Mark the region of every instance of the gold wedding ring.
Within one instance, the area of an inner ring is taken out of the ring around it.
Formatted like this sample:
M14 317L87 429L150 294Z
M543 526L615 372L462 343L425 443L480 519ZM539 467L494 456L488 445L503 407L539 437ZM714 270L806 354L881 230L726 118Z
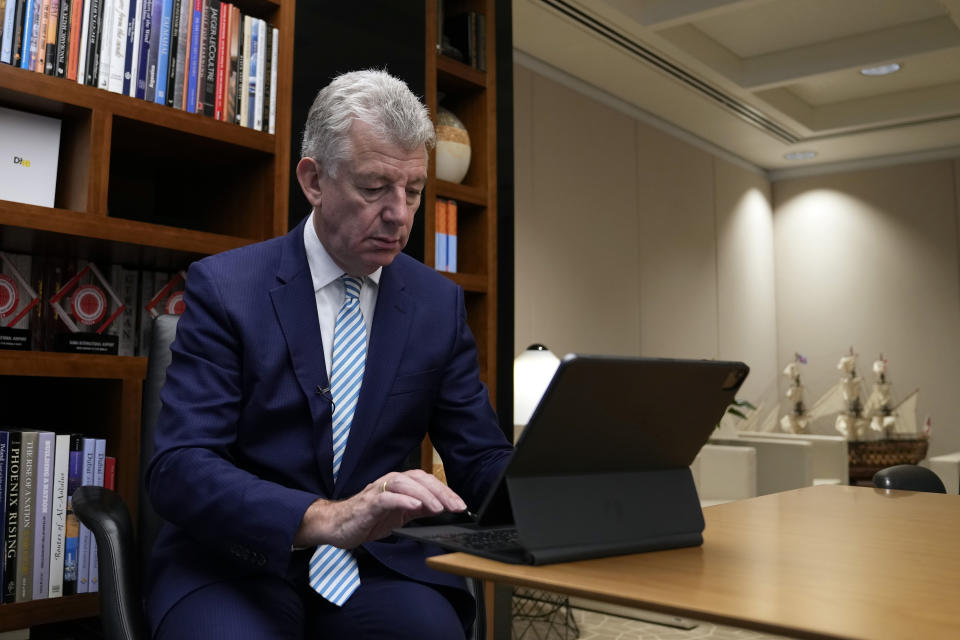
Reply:
M388 480L384 480L383 484L381 486L381 493L387 492L387 488Z

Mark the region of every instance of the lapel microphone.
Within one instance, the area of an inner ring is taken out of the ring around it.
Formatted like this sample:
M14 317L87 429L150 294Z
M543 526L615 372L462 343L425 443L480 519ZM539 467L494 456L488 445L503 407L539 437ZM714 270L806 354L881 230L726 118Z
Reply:
M329 402L331 406L331 410L333 410L334 403L333 400L330 386L324 387L317 385L316 389L316 393L324 398Z

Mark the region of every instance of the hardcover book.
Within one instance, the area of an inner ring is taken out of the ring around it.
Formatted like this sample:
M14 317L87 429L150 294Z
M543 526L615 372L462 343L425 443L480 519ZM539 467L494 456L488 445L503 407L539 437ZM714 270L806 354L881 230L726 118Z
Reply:
M4 430L0 430L0 523L2 523L0 531L0 548L4 549L3 557L0 557L0 603L3 603L3 596L5 589L5 583L4 579L6 567L5 556L5 540L7 501L6 489L9 458L9 443L10 435L8 431Z
M68 484L70 435L64 434L59 434L55 436L51 510L51 520L52 524L49 554L49 564L50 572L48 592L49 598L63 596L63 579L67 506L67 488Z
M77 551L77 593L86 593L90 591L90 556L92 533L84 524L80 522ZM83 437L81 454L82 466L82 486L95 485L95 472L96 438Z
M93 485L104 487L106 448L106 440L98 437L95 441L94 466L94 474ZM91 532L90 539L89 564L89 586L88 591L95 592L99 590L99 562L96 541Z
M46 599L49 594L49 579L50 575L49 554L52 531L52 521L53 473L55 433L48 431L41 431L38 435L36 456L37 460L36 465L34 534L33 567L33 583L32 600Z
M21 465L19 490L19 512L17 542L16 588L16 602L31 601L33 593L33 562L35 515L35 487L37 480L37 449L38 431L26 430L22 432L21 453Z
M72 434L69 441L69 453L67 495L67 510L65 526L63 582L63 595L71 595L77 593L78 556L79 546L79 533L80 523L72 508L72 495L76 488L82 485L83 471L83 459L82 454L83 436L76 434Z
M10 429L8 433L8 448L5 495L5 512L3 538L3 559L4 563L2 597L3 603L11 603L16 600L17 586L17 554L18 548L20 483L22 462L22 432Z

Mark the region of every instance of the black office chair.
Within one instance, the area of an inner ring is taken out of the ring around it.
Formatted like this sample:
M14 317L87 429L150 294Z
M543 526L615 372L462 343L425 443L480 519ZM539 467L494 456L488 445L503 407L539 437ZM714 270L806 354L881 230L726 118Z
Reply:
M885 468L875 473L873 477L873 483L876 488L895 490L946 493L945 486L936 473L926 467L910 464L902 464Z
M150 640L150 634L143 607L142 578L149 564L152 547L163 522L151 507L142 476L153 454L155 429L161 405L160 393L171 358L170 346L175 336L178 316L164 315L155 319L142 402L141 445L140 463L139 536L135 534L128 508L118 494L102 487L84 486L76 489L72 498L73 509L82 523L90 529L97 543L99 566L100 618L106 640ZM476 602L476 621L469 637L473 640L485 639L486 623L483 582L470 578L468 587Z

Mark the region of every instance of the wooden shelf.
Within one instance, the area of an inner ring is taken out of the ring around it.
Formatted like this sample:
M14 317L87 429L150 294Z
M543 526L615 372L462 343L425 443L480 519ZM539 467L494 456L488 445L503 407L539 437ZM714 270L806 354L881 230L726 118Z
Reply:
M438 83L442 87L451 87L463 90L484 90L487 84L486 74L466 64L440 54L437 58Z
M68 596L18 603L0 604L0 632L20 629L35 625L97 616L99 612L99 599L97 594L80 594Z
M435 181L436 197L447 198L480 206L486 206L487 200L485 189L451 182L438 179Z
M145 379L147 366L146 358L87 354L73 354L50 352L26 351L0 351L0 375L95 379L126 379L141 380Z
M0 106L9 105L55 116L63 115L68 107L104 112L158 126L267 153L273 153L276 145L274 135L228 123L217 121L200 114L193 114L180 110L65 80L8 65L0 65L0 87L17 87L0 89Z
M230 236L83 213L63 209L49 208L0 200L0 225L21 229L23 235L34 240L39 232L44 232L158 248L203 255L216 253L248 244L253 240ZM29 252L29 248L20 248L20 250ZM5 229L5 233L10 233L11 229Z
M466 291L480 293L486 293L488 290L488 280L486 276L477 274L441 272L441 273L462 287Z

